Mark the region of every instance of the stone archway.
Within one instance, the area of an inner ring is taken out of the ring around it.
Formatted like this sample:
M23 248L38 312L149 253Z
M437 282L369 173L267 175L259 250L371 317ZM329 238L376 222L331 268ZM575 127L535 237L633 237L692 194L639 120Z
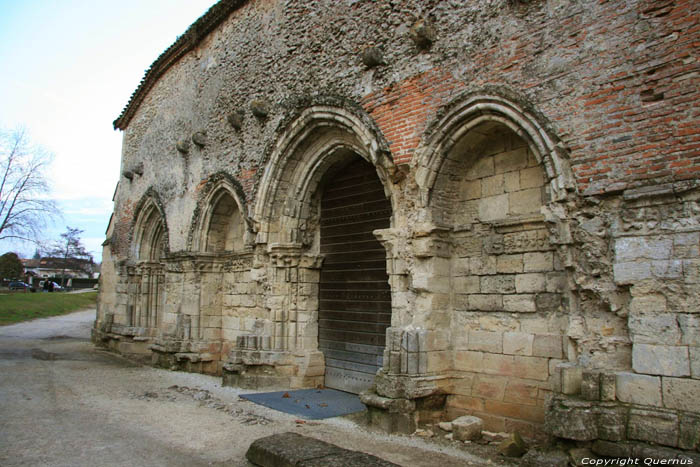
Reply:
M268 317L256 319L255 329L239 338L228 369L233 375L229 381L235 384L246 384L246 378L256 380L255 386L285 382L293 387L305 387L323 384L326 371L324 354L319 350L319 292L324 254L322 242L323 220L322 200L327 182L354 161L362 161L377 183L379 193L390 207L390 192L385 181L393 165L383 140L377 131L366 124L367 116L357 115L363 111L323 105L316 105L303 110L286 127L269 159L260 183L254 218L257 234L256 263L268 263L264 273L270 283L264 301ZM379 363L377 351L374 355L375 366ZM370 230L363 235L373 236ZM383 225L390 224L388 217ZM386 261L386 252L381 259Z

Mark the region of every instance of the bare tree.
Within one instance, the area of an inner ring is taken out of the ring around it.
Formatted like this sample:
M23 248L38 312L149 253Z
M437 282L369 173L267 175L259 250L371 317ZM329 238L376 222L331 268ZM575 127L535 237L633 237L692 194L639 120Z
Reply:
M61 240L54 243L53 247L49 251L49 255L60 262L62 270L61 285L63 287L65 283L66 269L79 270L87 274L91 274L94 268L94 261L92 256L85 248L82 243L80 236L83 232L83 230L66 226L66 232L61 234Z
M21 128L13 131L0 131L0 240L11 239L36 242L42 229L46 226L47 222L58 214L56 205L49 197L50 189L44 173L53 158L46 150L37 145L32 144L25 130Z

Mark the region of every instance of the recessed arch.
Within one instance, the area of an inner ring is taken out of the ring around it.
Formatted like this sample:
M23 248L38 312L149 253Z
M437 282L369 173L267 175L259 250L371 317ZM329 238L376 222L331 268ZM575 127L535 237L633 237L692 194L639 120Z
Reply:
M476 128L489 122L497 123L510 130L525 141L536 158L543 166L552 194L552 200L564 199L576 189L567 154L563 146L543 122L543 118L530 110L528 105L522 104L523 100L495 90L489 90L494 92L467 95L455 100L438 113L441 117L432 123L416 153L413 164L417 166L416 179L421 191L421 200L424 206L428 206L431 202L433 188L446 157L457 143Z
M278 243L300 242L302 235L300 231L311 214L310 208L311 198L325 173L334 166L342 165L356 154L373 165L385 189L385 195L391 200L391 194L387 180L394 166L386 143L377 130L366 123L370 117L361 118L356 113L343 108L326 105L315 105L304 110L287 125L271 154L260 181L254 216L259 234L259 241Z
M248 216L244 193L239 182L228 174L220 172L211 176L206 184L194 214L190 233L189 244L191 249L201 252L239 251L252 242L252 222Z
M163 209L157 194L153 189L149 189L144 195L137 205L135 221L132 226L131 256L139 261L158 262L169 250L169 241L166 221Z

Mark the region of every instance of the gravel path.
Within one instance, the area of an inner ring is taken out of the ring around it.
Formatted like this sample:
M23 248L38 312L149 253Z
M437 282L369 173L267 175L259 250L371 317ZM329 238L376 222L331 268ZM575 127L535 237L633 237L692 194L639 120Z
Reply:
M249 466L244 453L254 440L275 433L291 431L321 439L349 449L361 450L404 466L451 466L500 464L505 462L486 447L403 436L392 436L372 431L347 417L298 423L294 416L277 412L238 398L242 390L221 386L220 378L158 369L137 365L115 355L97 349L88 341L95 310L89 310L59 317L0 327L0 466Z

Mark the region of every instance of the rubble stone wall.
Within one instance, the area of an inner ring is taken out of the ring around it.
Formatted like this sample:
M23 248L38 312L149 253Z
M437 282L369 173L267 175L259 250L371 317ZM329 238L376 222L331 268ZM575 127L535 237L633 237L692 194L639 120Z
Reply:
M374 165L392 207L391 227L373 232L385 249L393 312L382 363L372 392L363 395L373 422L389 430L412 430L417 424L471 413L484 418L486 428L537 436L545 429L559 437L587 441L646 441L684 449L698 449L700 252L698 85L699 4L687 0L423 2L224 0L213 7L155 62L114 126L124 131L122 170L108 236L94 340L166 367L223 375L225 383L253 387L277 385L313 387L324 383L325 360L318 348L319 279L324 257L320 247L320 198L326 176L359 156ZM650 420L663 434L652 440Z

